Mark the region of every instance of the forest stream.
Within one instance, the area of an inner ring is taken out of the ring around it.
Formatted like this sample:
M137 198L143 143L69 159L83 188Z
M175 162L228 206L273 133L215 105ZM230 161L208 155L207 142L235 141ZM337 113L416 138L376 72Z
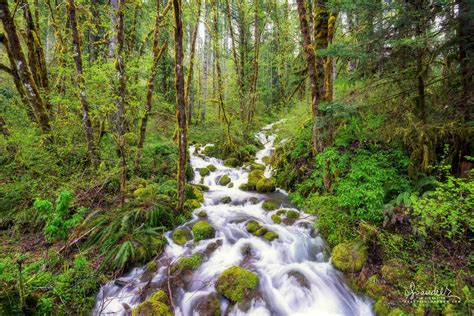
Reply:
M231 168L224 166L222 160L200 154L205 147L196 148L190 146L190 161L195 174L194 182L210 187L204 194L204 205L194 211L193 219L182 226L190 228L206 214L205 219L215 228L215 237L197 242L187 241L182 247L173 241L171 231L166 234L168 245L162 255L157 259L155 271L150 271L149 265L133 269L123 276L103 286L97 296L92 315L126 315L149 295L159 289L171 290L175 315L208 315L211 311L207 310L210 298L220 300L220 310L227 315L373 315L371 301L352 292L346 284L342 273L333 268L323 240L313 226L314 218L296 209L290 204L287 193L279 188L273 193L264 194L239 190L239 185L248 181L249 171L245 168ZM232 305L229 300L217 295L215 288L216 280L222 272L232 266L241 266L258 275L258 285L248 299ZM202 264L193 271L182 271L173 282L169 282L169 266L181 258L196 255L202 254ZM265 148L256 153L256 162L263 164L264 157L272 155L276 136L273 132L274 124L270 124L255 135ZM272 242L248 232L247 224L251 221L257 221L263 227L278 235ZM276 224L270 217L274 214L283 214L282 210L298 212L297 219L284 217L282 224ZM264 200L273 200L278 208L267 212L263 207ZM198 170L211 164L217 168L202 178ZM225 175L230 177L232 185L222 186L218 180ZM266 165L264 175L269 178L272 171L270 166ZM224 197L230 197L232 202L225 201Z

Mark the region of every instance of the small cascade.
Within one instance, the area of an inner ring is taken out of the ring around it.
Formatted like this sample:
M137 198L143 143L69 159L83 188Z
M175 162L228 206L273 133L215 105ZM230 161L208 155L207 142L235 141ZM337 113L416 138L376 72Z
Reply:
M233 315L373 315L371 301L352 292L346 284L342 274L333 268L325 251L324 242L313 227L315 218L296 209L290 204L286 191L279 189L272 193L263 194L239 189L240 184L247 183L250 170L246 168L231 168L224 166L222 160L202 155L204 147L198 148L190 146L190 161L195 173L194 182L206 185L209 189L204 195L202 206L194 211L193 219L182 226L188 228L201 219L198 215L204 209L208 217L204 219L215 227L215 237L197 242L191 240L182 246L172 242L172 232L165 233L169 244L157 261L157 268L150 274L146 267L132 269L129 273L103 286L97 296L92 315L125 315L154 291L167 286L169 271L168 266L181 257L202 254L203 263L193 271L185 273L173 282L173 300L175 307L175 315L207 315L198 311L205 299L216 294L215 283L220 274L230 266L241 266L257 274L259 278L258 287L247 302L233 305L226 299L218 295L222 314ZM265 158L273 154L276 135L272 134L273 127L272 123L255 135L265 148L256 153L256 163L264 164ZM247 232L246 225L252 219L279 235L272 242ZM271 216L284 209L298 212L298 218L285 221L280 224L275 223ZM203 177L196 171L211 164L215 166L215 170ZM278 207L272 211L266 211L262 206L265 200L273 200ZM226 174L231 180L232 187L220 185L218 180ZM264 176L270 177L272 172L270 165L266 164ZM231 203L221 203L222 197L231 197Z

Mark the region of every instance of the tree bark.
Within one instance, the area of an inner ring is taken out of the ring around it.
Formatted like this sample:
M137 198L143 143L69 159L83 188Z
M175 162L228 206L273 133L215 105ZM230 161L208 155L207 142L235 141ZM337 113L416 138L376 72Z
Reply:
M209 52L209 33L206 27L204 29L205 34L204 41L203 72L202 99L203 97L200 116L200 120L201 124L204 124L206 119L207 93L208 93L208 75L211 55ZM205 0L205 2L207 15L209 15L210 9L209 11L209 6Z
M461 88L462 89L461 96L460 108L464 122L467 123L470 121L470 113L472 106L474 103L473 80L474 76L474 40L473 36L474 32L474 3L469 0L457 0L458 8L458 23L459 45L459 60L460 66Z
M250 90L250 99L248 112L247 123L249 125L252 123L255 111L256 103L257 81L258 81L259 65L260 41L260 36L261 34L259 26L259 5L258 7L259 0L254 0L254 54L252 64L253 73L252 74Z
M312 135L313 149L316 152L321 152L323 149L323 145L322 140L319 135L320 134L318 120L320 116L319 108L318 89L318 81L316 71L316 60L314 51L314 47L312 44L306 16L305 0L296 0L300 25L300 29L303 39L303 47L305 54L307 65L307 69L310 81L311 101L311 105L313 124L313 131Z
M9 9L7 0L0 0L0 16L9 46L17 71L25 92L26 97L34 110L37 121L43 133L48 133L50 130L50 120L43 100L39 92L39 90L28 67L27 62L23 53L15 25Z
M181 5L181 0L172 0L173 4L174 17L175 59L175 78L176 98L177 112L176 110L178 133L178 151L177 190L177 199L176 212L182 211L184 204L185 196L186 174L187 152L187 128L186 105L184 86L183 57L183 31Z
M91 164L96 167L97 164L97 155L93 137L93 129L89 115L89 106L85 89L85 82L83 72L82 56L76 13L76 8L74 0L68 0L69 20L72 33L73 54L76 70L76 75L75 82L79 92L79 97L82 108L82 118L85 130L87 146Z

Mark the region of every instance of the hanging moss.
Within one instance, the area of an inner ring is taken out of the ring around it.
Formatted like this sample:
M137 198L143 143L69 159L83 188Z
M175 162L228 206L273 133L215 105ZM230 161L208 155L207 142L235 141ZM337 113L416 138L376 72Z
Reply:
M216 288L219 293L233 302L239 302L245 297L254 289L258 286L259 280L257 274L256 274L238 266L234 266L224 271L219 277L216 283Z

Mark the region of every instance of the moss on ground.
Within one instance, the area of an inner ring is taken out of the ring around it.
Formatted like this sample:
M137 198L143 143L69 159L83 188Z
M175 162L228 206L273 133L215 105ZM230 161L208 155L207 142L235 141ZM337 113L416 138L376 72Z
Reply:
M365 264L368 256L366 247L359 242L344 242L346 243L341 243L335 247L332 252L332 262L335 267L340 270L344 272L356 272L360 271Z

